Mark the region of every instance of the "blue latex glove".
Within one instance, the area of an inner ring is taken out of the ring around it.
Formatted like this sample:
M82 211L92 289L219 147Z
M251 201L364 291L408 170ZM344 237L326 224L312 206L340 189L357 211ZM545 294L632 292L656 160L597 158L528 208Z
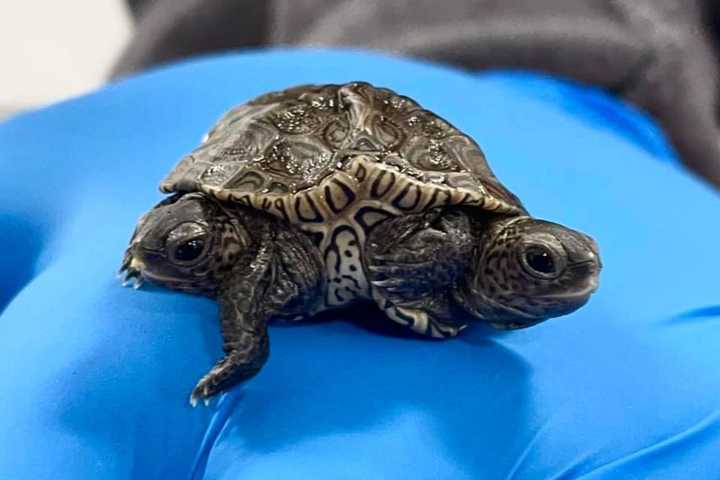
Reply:
M456 479L706 479L720 476L720 303L718 242L720 197L684 173L653 124L645 116L595 91L529 75L499 74L478 77L410 61L354 52L303 51L244 54L185 63L132 78L92 94L0 124L0 302L0 479L246 479ZM381 328L386 320L359 306L353 322L338 315L323 323L271 328L272 356L259 376L206 407L192 409L186 401L193 386L221 354L216 305L209 300L157 289L123 290L114 276L137 218L161 198L156 184L226 109L265 92L303 83L345 82L363 79L413 97L478 140L500 180L521 197L533 214L589 233L599 241L604 265L599 292L578 312L526 330L500 334L476 324L457 339L440 342L393 335Z

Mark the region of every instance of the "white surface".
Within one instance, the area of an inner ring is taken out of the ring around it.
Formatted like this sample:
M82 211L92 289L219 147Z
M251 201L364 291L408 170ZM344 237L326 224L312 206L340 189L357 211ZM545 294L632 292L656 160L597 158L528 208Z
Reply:
M69 1L47 0L0 0L0 117L10 112L49 103L92 90L103 83L110 68L129 38L131 25L123 0L77 0Z

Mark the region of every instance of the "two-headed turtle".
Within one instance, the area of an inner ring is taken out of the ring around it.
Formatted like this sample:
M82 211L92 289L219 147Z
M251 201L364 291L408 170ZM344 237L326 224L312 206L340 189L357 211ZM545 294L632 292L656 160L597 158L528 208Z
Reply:
M210 295L218 300L225 355L198 384L190 396L193 404L252 377L261 369L269 354L267 323L273 318L297 319L363 299L375 301L389 318L418 333L435 337L453 337L470 317L506 329L525 327L579 309L596 289L601 265L596 244L590 237L560 225L531 218L519 200L502 185L492 173L479 146L472 139L407 97L358 81L343 85L303 86L268 94L230 111L211 130L201 146L184 158L161 184L161 191L172 194L141 218L128 247L121 270L128 280L147 280L173 289Z

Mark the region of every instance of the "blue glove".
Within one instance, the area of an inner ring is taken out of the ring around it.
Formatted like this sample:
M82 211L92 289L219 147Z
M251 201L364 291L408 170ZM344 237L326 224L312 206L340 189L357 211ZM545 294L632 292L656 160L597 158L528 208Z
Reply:
M0 478L5 479L370 479L550 479L702 479L720 476L720 315L719 195L683 172L659 131L644 115L596 91L539 76L505 73L477 76L405 60L355 52L280 51L219 57L175 65L111 85L100 92L17 117L0 126L0 399ZM148 287L124 290L114 276L137 218L161 198L156 185L224 111L259 94L297 84L342 82L366 80L413 97L479 141L498 177L537 215L589 233L599 242L604 264L600 289L582 310L526 330L498 333L476 324L456 339L439 342L389 334L379 313L363 307L321 323L271 328L272 355L260 375L205 407L191 408L186 400L195 383L221 354L216 305L210 300Z

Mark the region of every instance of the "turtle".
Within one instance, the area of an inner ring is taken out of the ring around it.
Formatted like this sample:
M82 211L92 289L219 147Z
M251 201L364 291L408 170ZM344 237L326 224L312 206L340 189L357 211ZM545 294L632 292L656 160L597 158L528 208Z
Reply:
M456 337L473 319L503 330L522 328L580 309L597 289L601 263L597 244L590 236L550 221L533 218L517 197L496 179L479 145L472 138L407 96L360 81L343 84L305 85L265 94L230 110L210 130L196 149L184 156L159 186L167 196L140 218L126 250L120 272L126 282L148 281L176 290L210 296L218 301L224 355L192 391L190 399L193 406L254 377L269 357L268 323L272 320L297 321L360 301L375 302L388 319L406 327L409 332L436 338Z

